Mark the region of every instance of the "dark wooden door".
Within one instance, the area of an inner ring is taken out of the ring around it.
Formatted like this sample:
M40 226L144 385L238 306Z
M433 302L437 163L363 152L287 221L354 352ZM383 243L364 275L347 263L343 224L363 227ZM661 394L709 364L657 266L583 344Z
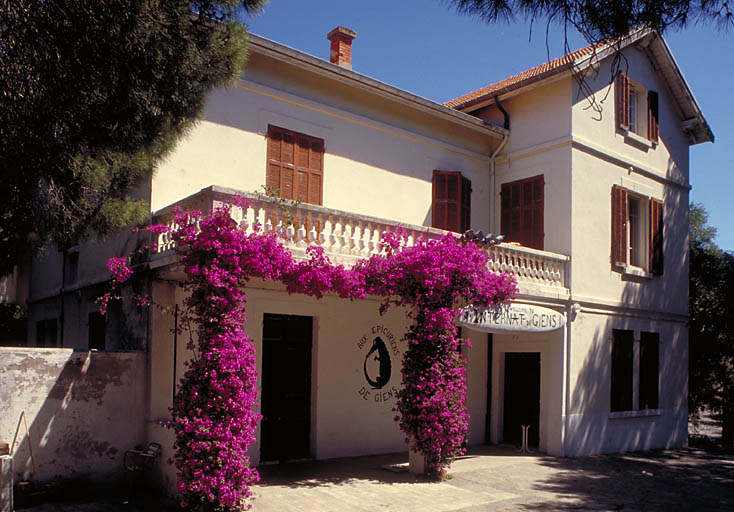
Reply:
M261 410L263 417L261 424L261 460L268 461L310 457L311 371L312 329L312 317L285 315L265 314L264 318L261 380L262 384Z
M531 425L528 441L529 446L537 447L539 443L540 389L540 353L505 353L505 360L503 440L507 443L521 444L522 436L521 425Z

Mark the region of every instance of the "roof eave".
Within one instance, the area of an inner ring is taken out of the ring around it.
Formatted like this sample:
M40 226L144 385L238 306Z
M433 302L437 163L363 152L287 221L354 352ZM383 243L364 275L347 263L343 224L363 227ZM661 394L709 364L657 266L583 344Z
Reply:
M249 34L249 48L251 52L259 53L308 70L326 77L361 89L382 97L402 104L406 106L441 118L479 132L498 138L503 138L510 133L503 127L487 123L475 117L416 95L347 69L254 34Z

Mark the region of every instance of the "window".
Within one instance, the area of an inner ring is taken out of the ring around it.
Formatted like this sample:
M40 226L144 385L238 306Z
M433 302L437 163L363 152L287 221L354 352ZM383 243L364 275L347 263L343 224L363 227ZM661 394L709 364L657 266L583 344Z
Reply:
M432 227L448 231L463 232L470 228L471 193L471 181L457 172L434 170L432 186Z
M617 330L613 330L612 345L611 374L611 411L628 411L633 409L633 358L634 344L633 331L627 330Z
M321 205L323 197L323 170L324 140L274 126L269 126L267 138L267 159L266 186L268 190L275 191L282 198L297 200L307 203Z
M105 350L105 342L106 328L105 317L99 312L93 312L88 314L88 348L90 349Z
M659 104L658 93L654 91L647 91L639 84L630 80L625 73L620 72L618 78L617 108L618 114L618 125L623 131L633 133L645 137L653 144L657 144L659 137Z
M501 189L501 228L506 242L517 242L528 247L543 250L544 244L544 175L502 184Z
M72 285L76 283L78 279L79 259L79 253L78 249L73 249L63 254L64 260L64 281L65 285Z
M664 267L663 252L663 202L635 194L622 187L614 186L612 190L612 261L615 266L622 267L632 266L651 272L655 275L662 275Z
M649 332L639 332L639 351L635 346L634 332L630 330L620 330L614 329L612 333L611 376L611 412L635 410L635 404L638 410L654 410L659 408L659 333ZM634 382L635 369L638 377L637 383ZM634 402L636 396L638 402Z
M58 325L57 319L53 318L54 319L41 320L36 322L36 347L57 347Z
M640 339L639 385L639 409L658 409L658 390L659 368L659 334L650 332L640 332Z

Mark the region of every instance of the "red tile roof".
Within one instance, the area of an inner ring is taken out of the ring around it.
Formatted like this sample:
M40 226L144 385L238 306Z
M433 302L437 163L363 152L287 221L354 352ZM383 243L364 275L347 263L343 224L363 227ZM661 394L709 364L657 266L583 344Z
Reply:
M505 79L444 103L445 106L459 110L481 102L493 97L525 86L568 69L579 59L593 53L594 49L593 45L578 50Z

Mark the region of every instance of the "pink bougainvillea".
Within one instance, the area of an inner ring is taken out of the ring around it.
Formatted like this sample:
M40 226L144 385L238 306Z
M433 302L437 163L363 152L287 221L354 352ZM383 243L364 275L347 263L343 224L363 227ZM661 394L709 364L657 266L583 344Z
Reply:
M409 347L404 356L402 369L403 387L398 393L397 419L411 448L425 455L428 472L440 475L454 458L462 453L468 424L468 414L466 410L466 383L464 362L459 352L459 342L455 325L457 303L492 304L514 298L517 284L512 276L492 274L487 270L488 254L475 245L460 242L450 234L438 240L422 240L412 246L405 246L399 234L388 234L385 240L385 253L356 264L355 270L365 276L367 293L386 297L382 310L392 303L408 307L413 321L405 337Z
M173 234L188 280L186 305L197 326L197 346L188 345L199 356L190 361L174 402L172 425L176 435L174 456L183 506L192 511L240 511L251 495L250 486L259 478L256 470L250 466L246 448L254 441L255 428L261 417L257 410L255 349L243 330L245 319L244 285L253 277L283 282L288 293L301 293L320 298L328 292L351 300L373 295L384 297L381 313L392 304L406 307L413 322L405 336L408 346L403 363L403 388L398 394L397 419L411 446L426 455L430 473L440 474L460 452L467 432L465 364L459 353L455 327L456 307L458 303L492 304L513 298L517 290L513 277L489 273L486 252L472 244L463 242L451 235L407 246L401 233L385 233L382 242L383 253L358 262L350 269L332 264L320 246L307 248L308 259L297 262L275 233L245 233L230 219L231 206L221 206L205 216L198 212L179 213L175 221L181 228ZM115 284L130 277L120 261L109 263ZM166 228L152 227L157 234Z

